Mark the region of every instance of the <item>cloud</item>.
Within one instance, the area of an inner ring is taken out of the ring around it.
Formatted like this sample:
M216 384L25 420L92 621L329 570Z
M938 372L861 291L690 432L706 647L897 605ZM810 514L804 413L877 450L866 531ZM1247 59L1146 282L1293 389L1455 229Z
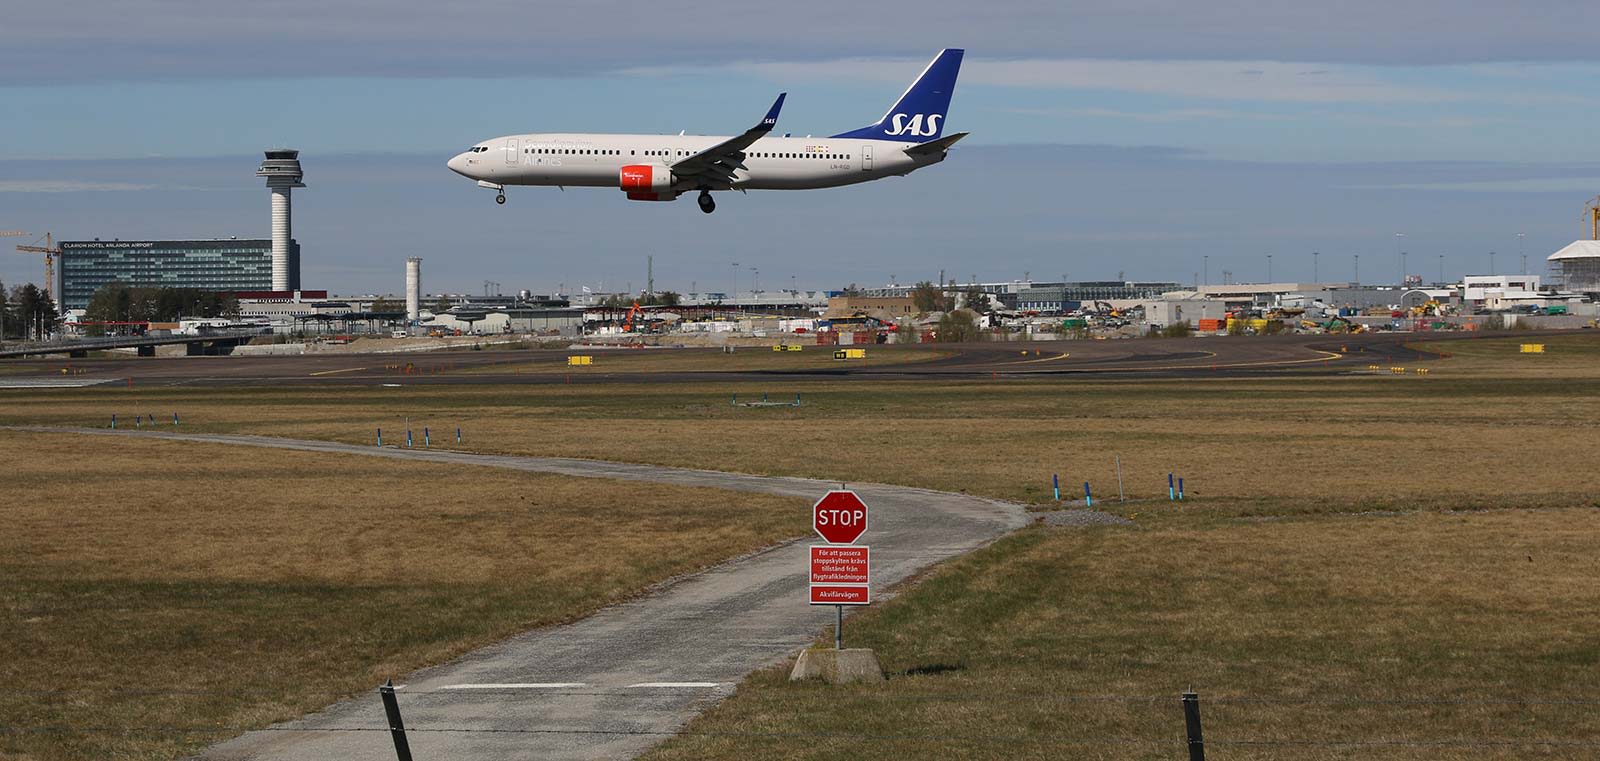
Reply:
M1342 67L1322 70L1315 78L1302 76L1307 64L1258 61L1051 59L997 60L970 57L963 67L961 84L981 84L986 86L1123 92L1209 100L1316 103L1442 103L1487 97L1466 92L1388 82L1388 72L1372 67ZM746 62L713 67L635 68L623 73L639 76L733 71L792 81L834 78L895 82L909 81L926 61L920 60L887 60L854 58L830 61Z
M1600 177L1547 177L1534 178L1448 182L1379 184L1375 185L1349 185L1348 189L1363 190L1427 191L1485 193L1558 193L1580 195L1594 193L1596 188L1600 188Z
M1346 64L1432 65L1483 62L1600 60L1591 38L1596 9L1582 0L1543 0L1536 4L1423 0L1213 0L1203 3L1168 0L931 0L914 6L846 0L811 0L802 7L717 0L644 4L627 0L588 0L578 3L544 0L275 0L269 3L221 3L205 0L65 0L10 4L0 29L0 81L35 84L68 81L330 76L424 77L593 74L628 67L689 64L714 65L743 60L823 60L850 56L917 57L946 45L964 46L981 56L1022 60L1070 57L1093 59L1245 61L1315 61Z
M1094 107L1089 108L1040 110L1016 109L1013 113L1037 113L1046 112L1099 118L1126 119L1150 123L1167 123L1209 120L1233 120L1275 122L1298 121L1306 117L1292 115L1202 108L1150 111L1146 112Z
M107 182L68 180L0 180L0 193L57 193L142 191L159 189L154 185L118 182Z

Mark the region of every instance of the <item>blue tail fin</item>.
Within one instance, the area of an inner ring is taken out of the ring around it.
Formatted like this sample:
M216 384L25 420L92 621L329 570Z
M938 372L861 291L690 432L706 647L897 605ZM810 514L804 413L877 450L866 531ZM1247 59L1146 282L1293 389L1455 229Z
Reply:
M962 49L946 49L940 52L882 118L872 125L832 136L838 138L889 140L917 143L940 139L964 52Z

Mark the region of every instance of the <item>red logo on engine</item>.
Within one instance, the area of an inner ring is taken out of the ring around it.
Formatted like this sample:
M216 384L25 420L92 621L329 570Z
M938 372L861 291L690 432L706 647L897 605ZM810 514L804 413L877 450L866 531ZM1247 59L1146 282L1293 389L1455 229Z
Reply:
M651 189L653 171L651 167L639 165L622 166L620 180L622 189L631 191L640 190L647 191Z

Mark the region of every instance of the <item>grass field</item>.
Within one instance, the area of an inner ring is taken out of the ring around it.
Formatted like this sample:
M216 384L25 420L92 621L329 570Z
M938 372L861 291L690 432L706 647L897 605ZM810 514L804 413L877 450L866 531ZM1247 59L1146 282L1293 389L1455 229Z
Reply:
M1594 758L1600 721L1595 702L1592 673L1600 658L1592 633L1600 623L1600 560L1593 551L1600 510L1583 509L1368 517L1309 516L1275 521L1172 517L1137 527L1031 529L938 569L905 595L846 620L846 645L874 648L891 677L885 684L841 686L788 682L786 669L764 670L745 682L736 694L651 755L649 759L1010 758L1184 759L1181 692L1191 687L1200 693L1209 757L1229 759L1451 759Z
M529 385L383 388L321 387L295 389L106 387L72 390L0 391L0 422L103 426L115 412L124 423L136 414L181 412L188 430L255 433L369 443L380 426L391 436L426 426L446 440L462 427L467 450L571 456L858 481L882 481L981 494L1036 504L1048 503L1053 472L1078 495L1085 480L1104 498L1117 492L1115 458L1121 458L1125 487L1131 498L1164 498L1167 472L1184 477L1189 493L1217 510L1282 512L1441 506L1564 506L1600 492L1600 476L1581 443L1600 410L1600 335L1552 339L1550 355L1517 355L1516 340L1448 343L1455 357L1430 364L1431 375L1161 380L1034 379L992 382L795 382L778 379L759 384ZM735 392L742 398L803 396L802 408L748 409L728 404Z
M648 585L804 532L807 515L804 501L700 489L201 444L0 431L0 451L6 451L6 497L0 504L0 725L35 727L220 727L216 732L187 733L0 733L0 759L169 758L250 728L293 717L410 671L533 627L567 620L636 594Z
M859 752L826 737L777 743L717 736L681 739L662 751L666 757L881 756L1061 757L1063 746L1004 738L1139 737L1134 744L1065 746L1074 758L1168 758L1181 753L1177 692L1192 684L1210 699L1577 697L1600 652L1579 634L1594 630L1593 565L1585 543L1597 527L1600 480L1587 441L1600 407L1600 335L1541 338L1549 354L1520 355L1520 337L1429 345L1451 353L1426 375L1164 380L1034 379L987 382L836 382L263 388L104 388L0 391L0 423L103 427L111 416L183 413L183 430L369 442L381 426L388 444L426 426L448 447L461 426L466 450L580 457L932 487L1050 506L1050 474L1059 473L1069 495L1089 479L1105 506L1138 519L1135 528L1031 530L938 571L910 594L851 621L851 641L876 647L899 678L880 688L852 688L842 708L806 725L781 720L840 694L759 674L696 731L838 732L952 738L946 747L874 740ZM320 528L306 546L275 536L254 562L188 557L169 535L228 538L236 517L192 534L165 527L145 559L182 560L172 580L155 570L96 576L135 562L121 546L67 541L94 528L77 521L51 546L0 537L29 569L12 574L44 611L48 601L154 599L148 610L196 596L238 618L277 606L293 620L325 605L363 622L377 619L365 602L404 605L451 631L468 588L484 609L505 611L498 633L549 620L560 601L531 600L506 580L544 572L479 548L462 527L491 518L409 515L453 536L436 554L466 560L426 572L370 548L388 540L347 509L348 525ZM1506 704L1353 704L1341 713L1318 703L1206 703L1208 737L1236 740L1302 738L1594 737L1593 711ZM18 470L53 499L114 515L137 477L119 479L71 437L45 437L49 459ZM396 644L341 640L346 627L324 622L282 637L342 662L346 680L263 708L231 706L226 721L272 721L402 669L358 657ZM1420 745L1312 747L1221 746L1226 758L1582 758L1573 748L1517 745L1484 749ZM222 463L190 480L245 478L287 517L305 511L293 502L337 472L251 452L254 468ZM361 463L340 504L404 497L397 464ZM97 608L74 614L103 647L182 652L187 633L171 644L116 640ZM412 644L406 665L500 635L480 629ZM742 529L739 547L800 533L791 513ZM643 552L632 575L599 588L593 599L613 599L654 577ZM728 403L761 395L805 398L801 408L745 409ZM268 689L292 690L298 673L327 664L295 662L276 672ZM1164 500L1168 471L1186 478L1190 499L1177 508ZM1061 696L1147 696L1170 702L1066 701ZM54 527L60 511L32 506L31 525ZM1114 503L1118 456L1131 502ZM651 539L686 529L661 516ZM108 484L84 499L73 484ZM46 653L69 664L77 651ZM153 498L139 514L161 516ZM987 745L958 738L987 733ZM153 631L155 618L129 624Z

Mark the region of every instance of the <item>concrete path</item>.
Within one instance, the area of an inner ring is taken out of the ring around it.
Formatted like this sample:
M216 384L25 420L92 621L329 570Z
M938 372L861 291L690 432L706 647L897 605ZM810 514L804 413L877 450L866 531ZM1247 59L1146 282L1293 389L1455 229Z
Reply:
M833 608L806 605L807 540L799 540L718 566L570 624L528 632L451 662L395 679L410 743L416 759L614 759L634 756L671 735L699 712L729 694L739 679L808 645L833 619ZM1020 506L975 497L903 487L851 484L872 508L870 529L861 541L873 548L874 600L885 599L880 590L942 560L974 549L1027 522ZM806 479L771 477L573 459L488 455L230 435L127 432L81 429L75 433L144 436L183 441L267 447L663 483L813 498L840 484ZM247 734L209 749L202 759L389 760L396 758L376 692L336 704L298 721Z

